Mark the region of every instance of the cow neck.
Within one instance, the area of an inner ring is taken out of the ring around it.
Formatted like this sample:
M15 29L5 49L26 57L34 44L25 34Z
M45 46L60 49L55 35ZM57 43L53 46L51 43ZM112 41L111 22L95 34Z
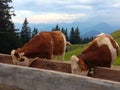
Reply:
M81 55L81 56L83 59L86 65L90 68L91 68L91 64L89 63L90 61L86 55L82 54Z
M82 58L84 62L88 67L89 65L88 61L89 61L86 55L82 54L79 55L82 57Z
M88 62L88 61L85 55L81 54L78 56L77 57L79 58L79 62L78 63L82 71L87 71L89 69Z

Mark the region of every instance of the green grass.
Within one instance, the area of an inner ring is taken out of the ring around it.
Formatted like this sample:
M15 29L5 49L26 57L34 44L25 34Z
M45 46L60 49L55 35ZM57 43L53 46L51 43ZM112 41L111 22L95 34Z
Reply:
M78 45L73 45L69 47L68 46L68 50L65 55L65 60L70 60L70 57L73 55L78 55L83 51L87 44L83 45L77 44Z
M74 44L76 45L68 46L67 45L67 50L65 54L65 55L64 59L65 57L65 61L69 61L72 55L79 55L84 49L87 45L87 44L82 45L84 44ZM58 56L57 59L58 61L62 59Z
M120 57L118 57L113 64L116 65L120 65Z
M120 30L118 30L112 33L111 34L112 37L116 40L119 45L120 45Z
M67 47L67 52L74 50L77 48L81 47L80 46L79 44L74 44L76 45L68 46Z
M120 47L120 30L118 30L112 33L111 34L112 37L116 40ZM119 54L117 59L115 60L114 65L120 65L120 51L119 49Z

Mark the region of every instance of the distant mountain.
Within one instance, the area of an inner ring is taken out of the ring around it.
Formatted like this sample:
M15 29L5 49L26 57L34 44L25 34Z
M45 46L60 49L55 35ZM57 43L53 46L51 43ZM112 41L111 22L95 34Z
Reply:
M34 27L38 28L39 31L44 31L45 30L49 31L53 29L51 28L53 28L58 24L60 28L64 27L66 29L67 27L69 33L72 27L76 28L78 26L81 34L86 33L86 28L87 28L94 25L93 23L87 23L89 22L85 23L76 22L70 23L66 23L62 22L60 23L40 23L36 24L36 23L29 24L29 25L33 30ZM23 24L17 23L15 23L15 25L17 29L21 29L22 25Z
M104 33L109 34L113 32L118 29L120 29L120 26L112 26L106 23L99 23L97 24L92 26L86 29L87 33L83 34L82 37L85 37L83 38L88 37L94 36L93 37L100 33Z
M89 37L87 38L93 37L101 33L101 32L93 30L91 31L90 31L81 36L83 38Z
M113 27L110 25L106 23L100 23L98 24L97 24L93 26L90 28L89 29L91 32L93 30L105 33L109 34L110 33L114 31L114 27Z
M83 23L79 22L68 23L63 22L59 23L40 23L36 24L36 23L29 24L29 25L33 31L34 26L36 29L37 27L39 31L51 31L52 29L53 28L58 24L61 29L63 27L68 29L68 33L70 33L71 27L77 28L76 27L78 26L80 31L80 35L84 37L87 36L87 37L96 36L94 35L98 34L102 32L108 34L109 34L118 29L120 29L120 26L118 25L110 25L106 23L101 22L103 23L97 23L87 22ZM15 23L15 25L17 29L21 29L22 25L23 24Z

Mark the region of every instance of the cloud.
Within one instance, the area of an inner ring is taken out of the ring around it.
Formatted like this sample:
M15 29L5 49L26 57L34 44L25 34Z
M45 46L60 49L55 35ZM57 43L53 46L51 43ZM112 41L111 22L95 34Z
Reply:
M56 22L70 22L75 21L79 19L80 20L84 20L82 19L86 18L86 15L82 13L78 14L74 14L60 13L54 13L48 12L50 13L46 12L48 13L37 13L37 14L33 12L25 10L21 10L17 12L17 16L15 17L13 17L14 22L19 23L23 23L24 19L27 18L29 19L27 20L31 23L41 23Z
M120 12L120 0L13 0L13 4L12 4L15 10L16 17L13 17L14 22L18 22L22 23L23 22L25 17L27 17L29 22L34 23L38 23L45 22L43 23L52 22L64 22L81 21L93 20L98 20L107 21L111 20L111 22L114 21L114 22L119 20L120 13L117 12Z
M112 5L112 6L116 8L120 8L120 3L116 3Z
M74 9L80 9L78 10L83 9L87 9L88 10L92 9L92 6L80 5L70 5L72 6L67 6L67 8Z

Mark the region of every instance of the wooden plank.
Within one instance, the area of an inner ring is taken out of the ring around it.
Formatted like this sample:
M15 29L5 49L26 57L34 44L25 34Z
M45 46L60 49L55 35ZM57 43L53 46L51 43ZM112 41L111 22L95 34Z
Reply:
M30 66L31 67L39 68L51 70L64 72L71 73L71 65L68 63L66 63L58 61L45 60L41 59L38 59L34 61Z
M95 74L92 76L95 78L97 78L109 80L116 81L120 82L120 70L116 69L118 70L109 68L101 67L96 67L95 70Z
M44 69L58 71L62 72L71 73L71 65L68 63L61 62L50 60L40 59L36 59L30 66L30 67ZM0 54L0 63L13 64L12 61L12 59L10 55L2 54Z
M19 67L18 67L15 65L0 64L0 90L120 90L120 82L116 82L105 80L98 79L86 77L73 75L62 73L52 72L48 70L47 71L43 69L40 70L31 68Z
M10 55L4 54L0 54L0 63L13 64L12 61L12 57Z

